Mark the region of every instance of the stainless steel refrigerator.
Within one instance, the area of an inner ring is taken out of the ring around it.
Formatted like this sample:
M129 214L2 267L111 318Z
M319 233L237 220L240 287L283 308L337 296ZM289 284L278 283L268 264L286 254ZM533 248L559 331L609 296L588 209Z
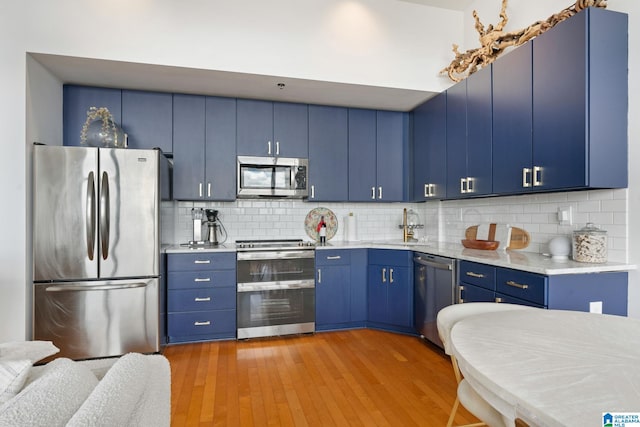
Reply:
M80 359L114 356L130 352L158 352L164 343L163 279L161 272L160 200L170 198L170 166L160 150L143 150L35 145L34 150L33 177L33 275L34 279L33 306L33 339L50 340L61 350L58 356Z

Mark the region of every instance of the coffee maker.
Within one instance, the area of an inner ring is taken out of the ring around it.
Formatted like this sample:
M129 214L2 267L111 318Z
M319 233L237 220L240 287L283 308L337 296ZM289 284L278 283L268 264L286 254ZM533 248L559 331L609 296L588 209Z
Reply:
M207 243L214 246L219 244L218 239L218 229L219 225L218 220L218 211L213 209L206 209L205 213L207 217L206 226L207 224L208 230Z

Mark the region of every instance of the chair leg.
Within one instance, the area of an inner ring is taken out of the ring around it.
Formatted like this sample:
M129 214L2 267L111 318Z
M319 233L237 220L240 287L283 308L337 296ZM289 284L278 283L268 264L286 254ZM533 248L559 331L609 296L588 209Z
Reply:
M452 427L455 416L460 403L456 392L456 398L453 405L446 427ZM462 376L458 366L456 358L453 356L451 356L451 359L456 380L458 384L462 381ZM484 422L477 423L467 424L463 426L456 426L459 427L474 427L487 426Z
M456 412L459 404L459 400L457 396L456 397L456 398L452 408L450 414L446 427L452 427Z

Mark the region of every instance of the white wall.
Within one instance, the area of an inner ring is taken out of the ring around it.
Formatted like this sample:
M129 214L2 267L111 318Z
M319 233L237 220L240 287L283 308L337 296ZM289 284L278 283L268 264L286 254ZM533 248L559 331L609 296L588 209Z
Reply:
M0 2L0 131L3 138L0 160L0 194L3 200L0 221L0 341L29 337L30 301L26 290L30 284L31 259L28 241L30 137L59 141L59 130L54 123L62 117L59 110L51 111L49 118L40 118L27 138L27 118L41 117L43 110L34 104L27 113L27 77L26 52L33 52L259 74L429 91L444 90L450 83L436 74L452 60L451 43L465 44L464 27L473 34L472 22L462 23L470 14L435 9L407 2L387 0L273 0L268 2L253 0L193 0L178 2L171 0L112 0L108 2L27 0ZM638 63L640 5L636 2L610 0L610 8L630 12L630 93L637 93L637 83L632 79ZM557 9L557 0L536 1L510 0L511 24L528 23L545 17ZM640 209L640 189L634 188L639 172L630 168L629 211L631 219ZM629 312L640 316L640 279L634 272ZM475 2L485 7L481 15L487 23L497 14L500 0ZM53 100L56 90L46 75L42 90ZM640 243L632 244L630 261L639 263ZM630 141L638 135L638 124L632 122L629 129ZM630 116L637 116L638 100L631 98ZM630 160L640 158L637 148L630 143ZM629 224L630 235L638 235L640 224ZM491 2L496 9L485 13Z

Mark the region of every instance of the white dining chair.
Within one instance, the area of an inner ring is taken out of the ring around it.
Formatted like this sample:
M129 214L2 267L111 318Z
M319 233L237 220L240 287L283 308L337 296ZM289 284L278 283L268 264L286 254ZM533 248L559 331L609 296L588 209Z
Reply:
M479 423L469 424L460 427L482 426L487 425L491 427L500 427L514 425L509 420L505 420L502 414L493 407L475 391L463 377L458 366L457 360L453 354L450 342L451 330L457 322L470 316L499 311L527 309L533 309L526 306L502 303L482 302L470 302L472 303L455 304L444 308L437 314L437 327L440 338L443 344L445 353L450 356L455 377L458 384L457 395L450 413L447 427L453 426L453 422L460 403L475 416L483 422Z

